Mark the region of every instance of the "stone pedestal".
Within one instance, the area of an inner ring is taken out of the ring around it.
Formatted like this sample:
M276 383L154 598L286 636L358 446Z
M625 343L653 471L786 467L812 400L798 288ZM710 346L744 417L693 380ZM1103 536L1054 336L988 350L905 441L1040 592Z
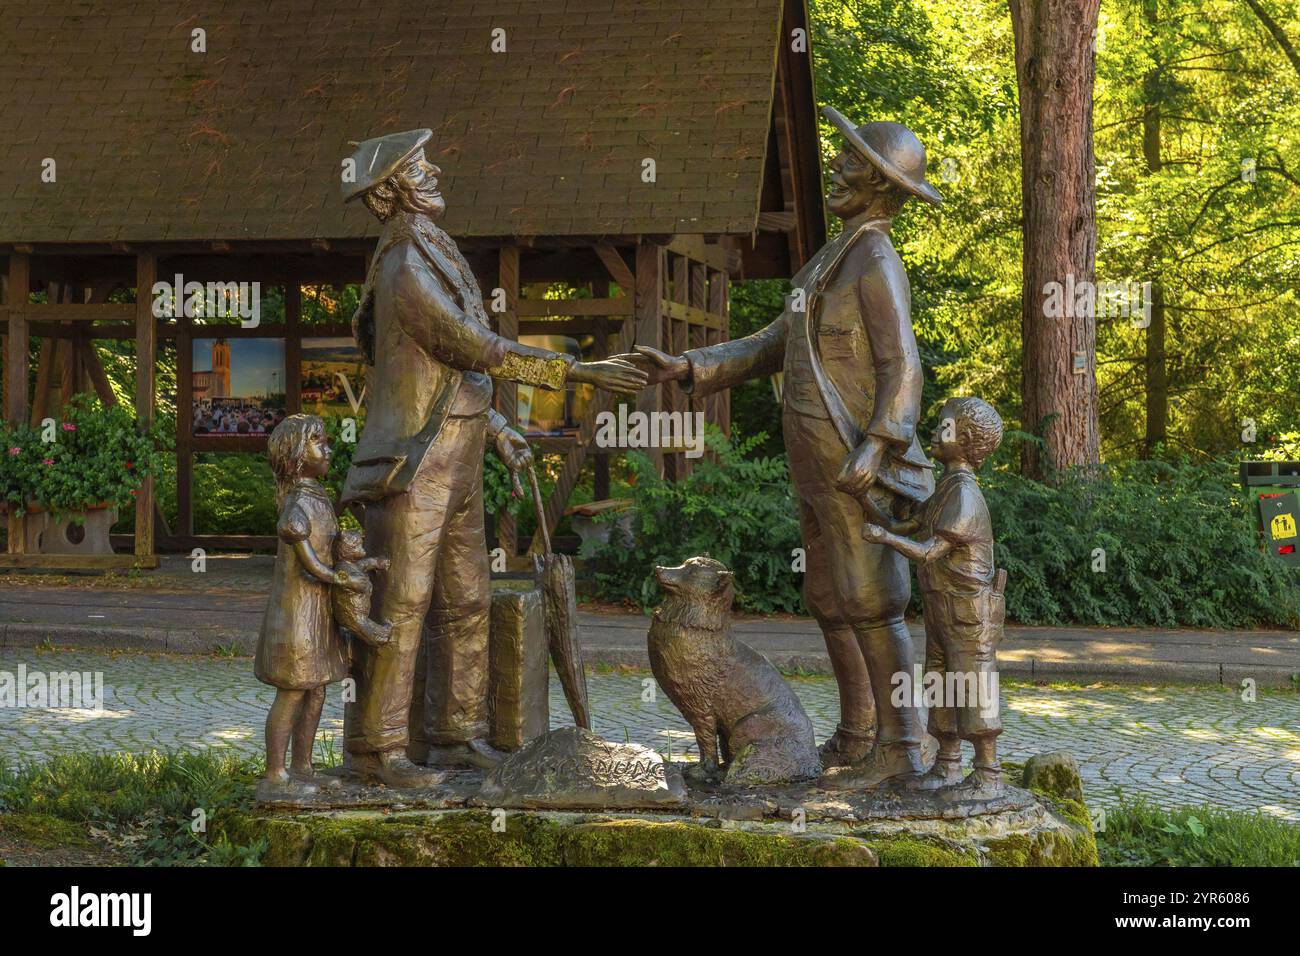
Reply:
M1027 774L1004 763L1011 786L994 799L973 802L935 792L821 792L810 784L736 792L688 786L679 790L681 764L664 767L663 805L632 810L591 807L589 794L574 785L571 761L555 765L556 755L603 757L586 738L555 744L547 738L518 756L516 772L528 766L551 782L524 780L523 793L509 791L509 772L487 781L480 771L450 771L439 786L425 790L400 791L351 783L290 806L224 812L213 821L214 839L245 847L266 839L263 864L286 866L602 865L777 866L1097 866L1097 851L1089 816L1063 760L1052 775ZM603 763L587 778L609 790ZM519 809L535 801L539 787L551 809ZM567 800L574 810L558 809Z
M71 512L58 519L47 511L30 511L26 513L25 536L27 554L113 555L110 539L110 529L117 519L117 510L112 508L97 508L82 512Z

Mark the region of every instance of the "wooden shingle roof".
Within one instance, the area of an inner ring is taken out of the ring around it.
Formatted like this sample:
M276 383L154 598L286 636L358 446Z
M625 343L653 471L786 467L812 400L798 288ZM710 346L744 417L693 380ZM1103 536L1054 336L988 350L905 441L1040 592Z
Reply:
M362 3L355 0L60 0L0 0L0 243L79 243L352 238L373 235L378 226L364 208L339 201L339 175L349 141L425 125L435 130L427 154L442 167L448 230L456 236L671 234L750 234L756 227L772 115L777 56L782 37L782 0L457 0L453 3ZM206 31L206 53L190 51L195 29ZM489 49L496 28L505 30L506 53ZM40 180L45 158L55 160L56 182ZM643 159L656 162L656 182L643 182Z

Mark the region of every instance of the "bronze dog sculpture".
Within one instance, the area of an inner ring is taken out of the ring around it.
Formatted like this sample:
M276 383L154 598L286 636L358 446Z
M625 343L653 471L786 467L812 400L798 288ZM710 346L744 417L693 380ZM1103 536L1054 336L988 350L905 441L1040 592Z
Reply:
M648 637L648 651L654 677L695 731L701 761L685 773L695 782L722 780L727 786L751 786L814 778L822 771L811 722L793 692L768 659L733 637L728 619L734 594L731 574L718 560L695 556L676 568L657 567L655 572L666 599L655 609Z

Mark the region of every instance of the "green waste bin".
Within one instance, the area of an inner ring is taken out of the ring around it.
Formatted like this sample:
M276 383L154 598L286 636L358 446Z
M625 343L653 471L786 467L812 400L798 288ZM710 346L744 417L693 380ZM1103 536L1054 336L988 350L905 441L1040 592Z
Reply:
M1300 491L1300 462L1270 461L1240 462L1240 480L1258 525L1265 547L1277 559L1291 565L1300 566Z

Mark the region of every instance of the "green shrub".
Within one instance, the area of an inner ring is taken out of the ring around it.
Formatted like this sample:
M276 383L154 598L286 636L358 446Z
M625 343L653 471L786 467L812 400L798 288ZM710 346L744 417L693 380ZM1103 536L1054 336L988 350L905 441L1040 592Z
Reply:
M1082 623L1095 625L1233 627L1269 624L1289 627L1300 620L1300 572L1279 563L1261 550L1255 520L1236 481L1236 464L1223 461L1207 463L1134 461L1100 467L1089 474L1072 472L1061 475L1055 485L1040 484L1010 472L993 471L980 475L995 532L997 566L1008 569L1007 616L1026 624ZM1105 571L1093 570L1104 553Z
M980 478L993 522L997 565L1008 570L1007 617L1022 623L1201 627L1292 626L1300 621L1300 571L1275 561L1260 549L1255 518L1235 480L1236 464L1136 461L1061 475L1053 485L1033 481L1008 470L987 469ZM657 599L652 567L708 552L736 572L739 606L752 612L801 611L801 575L791 572L791 551L801 543L785 457L749 457L761 435L733 447L714 429L707 440L719 459L701 461L687 478L675 484L654 475L645 456L629 455L637 478L632 490L637 513L631 542L614 533L610 543L590 556L599 597L648 605ZM1102 556L1104 551L1105 571L1093 569ZM921 604L914 586L913 611Z
M677 482L665 481L655 473L648 458L637 452L627 456L636 480L630 485L635 509L633 536L630 542L614 525L609 543L595 550L590 557L600 595L608 600L650 604L657 598L654 565L675 565L692 556L708 553L734 571L738 606L754 612L793 611L800 608L801 575L792 571L792 551L800 545L797 516L785 457L748 457L766 436L758 434L732 445L715 426L707 426L705 442L718 459L701 458L687 477Z

